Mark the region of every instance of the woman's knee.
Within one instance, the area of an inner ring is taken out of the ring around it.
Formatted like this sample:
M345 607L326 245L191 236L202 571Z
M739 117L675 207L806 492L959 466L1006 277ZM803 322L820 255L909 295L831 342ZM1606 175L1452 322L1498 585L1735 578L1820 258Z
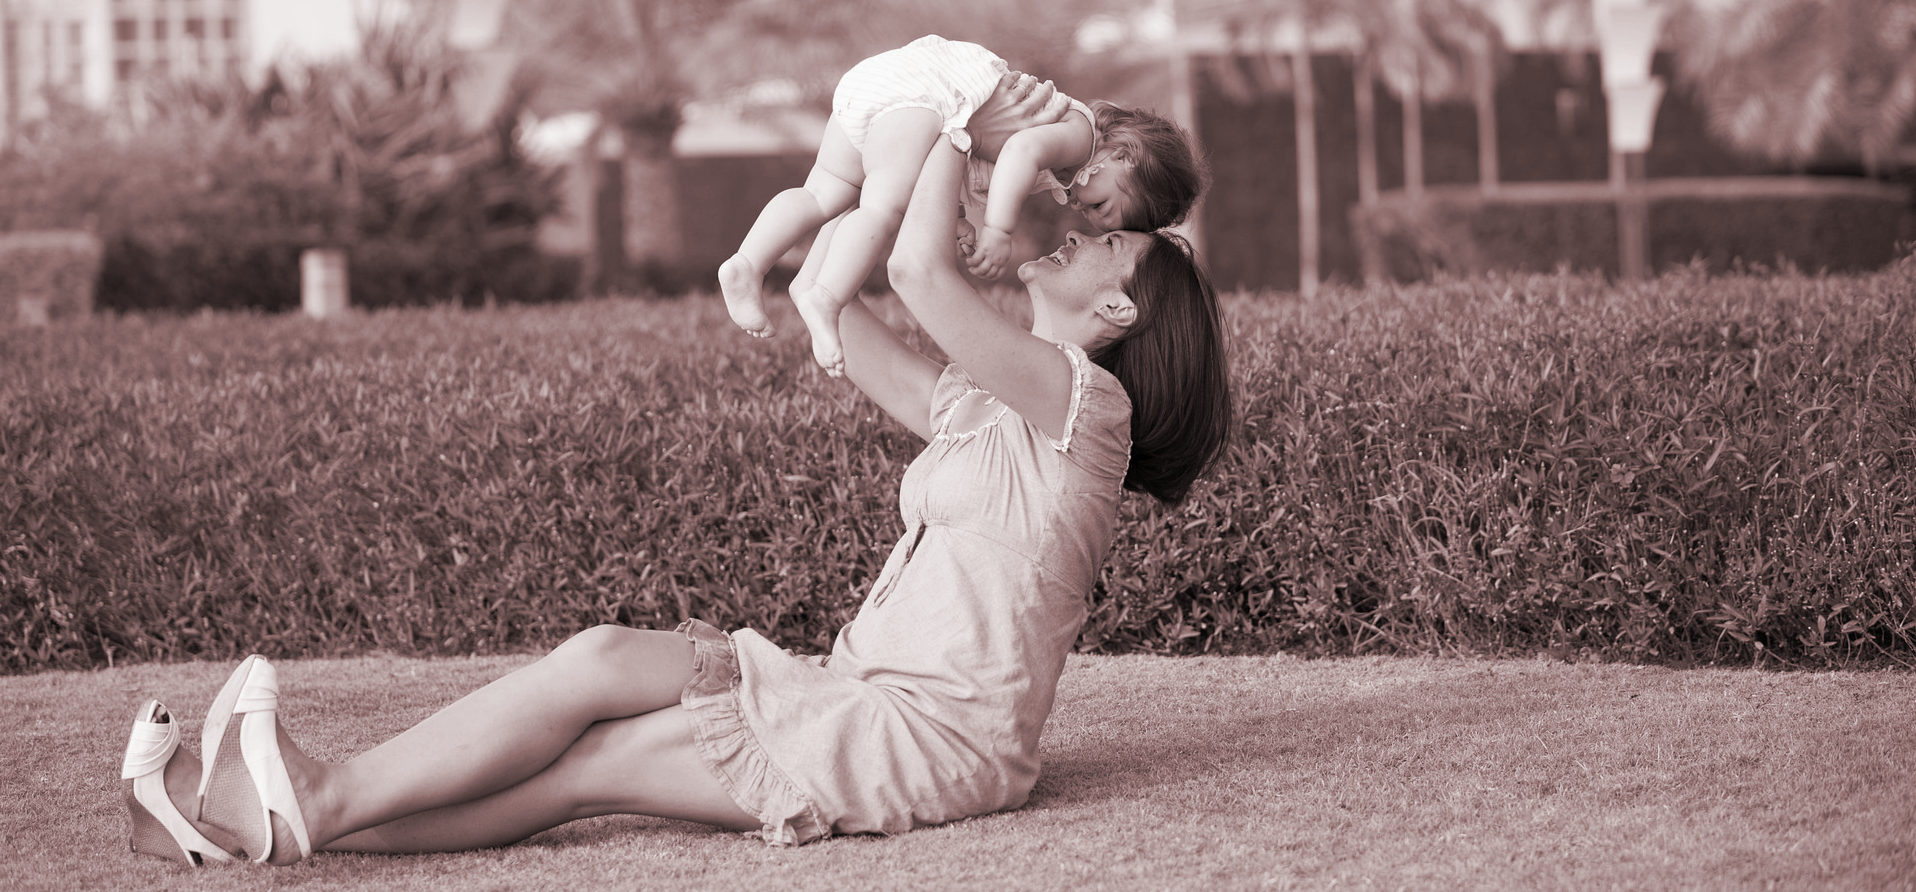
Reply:
M626 707L656 708L676 701L678 691L690 677L692 669L692 645L681 633L636 629L606 623L580 631L553 649L541 662L545 671L561 676L558 682L582 689L602 689Z
M637 634L638 630L611 624L603 624L581 630L551 650L541 662L545 670L576 675L584 679L603 678L619 670L619 664L629 658L632 637Z
M621 647L625 639L639 630L614 624L601 624L580 630L552 650L551 655L563 654L568 657L590 657L594 655L602 656Z

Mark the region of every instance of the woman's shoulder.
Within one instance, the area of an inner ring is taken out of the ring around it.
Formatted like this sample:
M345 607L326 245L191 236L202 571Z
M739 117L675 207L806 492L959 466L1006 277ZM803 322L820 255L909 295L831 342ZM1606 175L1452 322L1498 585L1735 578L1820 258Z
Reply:
M1072 392L1064 435L1056 444L1060 452L1070 452L1073 442L1089 437L1104 441L1118 441L1128 450L1131 401L1121 382L1110 372L1092 360L1080 346L1069 342L1062 342L1057 345L1069 361L1072 377Z
M978 388L966 371L956 363L946 363L934 387L932 398L932 404L935 415L956 401L965 394Z

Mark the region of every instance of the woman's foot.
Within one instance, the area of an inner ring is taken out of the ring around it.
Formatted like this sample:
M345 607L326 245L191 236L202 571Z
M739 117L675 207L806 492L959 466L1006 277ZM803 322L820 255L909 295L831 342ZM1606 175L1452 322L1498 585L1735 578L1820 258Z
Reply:
M310 856L313 847L287 765L288 755L303 759L280 728L277 719L278 695L276 669L257 654L247 658L235 671L210 708L202 736L205 761L198 790L198 816L201 821L222 828L238 838L252 861L288 864Z
M845 303L824 286L814 285L793 290L792 299L810 334L815 361L832 377L842 377L844 373L844 359L841 342L838 336L838 320Z
M774 330L764 311L761 289L763 276L743 255L735 254L721 265L718 276L722 295L725 301L728 313L736 325L753 336L763 338L773 336Z
M198 759L179 745L180 731L170 714L158 701L147 701L136 718L122 769L130 824L130 846L133 852L176 860L195 866L234 861L241 848L238 840L216 828L190 821L185 816L196 809L196 787L201 767Z

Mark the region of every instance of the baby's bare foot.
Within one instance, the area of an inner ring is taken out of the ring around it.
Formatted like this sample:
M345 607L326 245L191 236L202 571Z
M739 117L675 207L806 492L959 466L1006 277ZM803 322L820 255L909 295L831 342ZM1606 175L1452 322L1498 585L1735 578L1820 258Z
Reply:
M844 373L844 360L841 343L838 336L838 320L845 303L825 287L815 285L793 291L792 299L811 336L813 353L816 361L831 377L842 377Z
M761 292L762 274L742 255L735 254L721 265L718 276L721 290L730 318L743 330L756 337L771 337L774 333L773 327L765 314Z

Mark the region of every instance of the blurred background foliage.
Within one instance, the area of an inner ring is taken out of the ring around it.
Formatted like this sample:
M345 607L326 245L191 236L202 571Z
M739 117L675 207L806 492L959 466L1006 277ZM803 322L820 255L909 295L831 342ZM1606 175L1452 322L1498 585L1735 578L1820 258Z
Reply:
M94 230L106 245L96 305L109 309L290 308L299 306L298 254L307 247L343 246L353 255L355 303L367 307L448 301L479 302L496 290L530 301L571 295L567 273L535 250L535 225L556 206L551 172L527 161L516 140L516 118L502 115L481 129L465 126L446 99L459 60L406 20L382 18L364 32L359 57L270 72L257 86L237 79L164 83L151 91L138 112L103 112L70 105L17 139L0 173L0 229L81 227Z
M676 160L669 149L687 103L770 78L789 78L805 101L824 102L839 72L861 56L932 29L1034 56L1101 3L1075 0L1027 10L1008 0L973 3L963 10L861 0L798 4L757 0L529 0L507 3L501 42L508 51L506 84L476 118L461 94L501 62L497 55L461 53L445 39L454 3L420 0L405 14L389 11L365 20L357 56L312 64L275 66L263 78L174 81L154 85L139 102L105 112L69 102L16 134L0 156L0 231L81 228L99 233L106 246L96 305L106 309L294 308L299 305L298 255L304 247L343 246L351 257L354 305L365 307L504 299L535 302L575 296L581 288L579 260L539 255L536 225L558 208L557 169L528 160L519 138L523 122L568 111L594 111L622 154L624 220L642 221L630 238L617 239L636 262L634 274L614 270L597 285L614 288L686 287L690 277L672 272L684 247Z
M1492 194L1501 182L1602 180L1602 95L1594 85L1591 0L1068 0L1036 5L1010 0L958 4L864 0L502 0L498 36L481 49L457 47L451 33L471 0L395 0L367 19L357 56L312 64L282 64L258 78L152 84L143 99L106 112L62 102L0 147L0 230L89 228L105 245L96 306L113 309L288 308L298 305L297 254L306 247L341 246L351 255L354 305L555 300L580 293L696 290L771 189L801 179L810 157L679 158L671 147L694 103L731 103L768 83L779 85L778 103L822 109L839 74L857 59L927 32L979 42L1079 96L1185 102L1224 188L1199 215L1208 254L1226 287L1305 290L1320 277L1353 279L1404 268L1470 270L1445 258L1518 256L1602 270L1604 259L1558 250L1564 232L1604 231L1602 202L1564 201L1553 228L1503 224L1532 213ZM1916 163L1916 0L1670 0L1658 70L1673 81L1647 165L1651 178L1841 172L1908 186ZM1814 251L1791 249L1791 221L1828 218L1859 199L1793 198L1765 224L1767 205L1698 216L1681 204L1651 207L1652 227L1676 234L1657 248L1665 265L1699 257L1822 267ZM597 121L578 158L529 159L520 136L526 124L579 111ZM1881 265L1916 228L1906 193L1871 204L1870 217L1888 219L1862 265ZM541 254L539 226L564 210L587 218L594 246L577 257ZM1072 222L1039 208L1031 234L1041 242ZM1516 235L1498 244L1438 244L1455 233ZM562 183L583 170L586 208ZM1163 35L1212 34L1200 50ZM1474 184L1476 198L1424 190ZM1392 196L1429 204L1375 210ZM1087 41L1096 24L1116 36Z

